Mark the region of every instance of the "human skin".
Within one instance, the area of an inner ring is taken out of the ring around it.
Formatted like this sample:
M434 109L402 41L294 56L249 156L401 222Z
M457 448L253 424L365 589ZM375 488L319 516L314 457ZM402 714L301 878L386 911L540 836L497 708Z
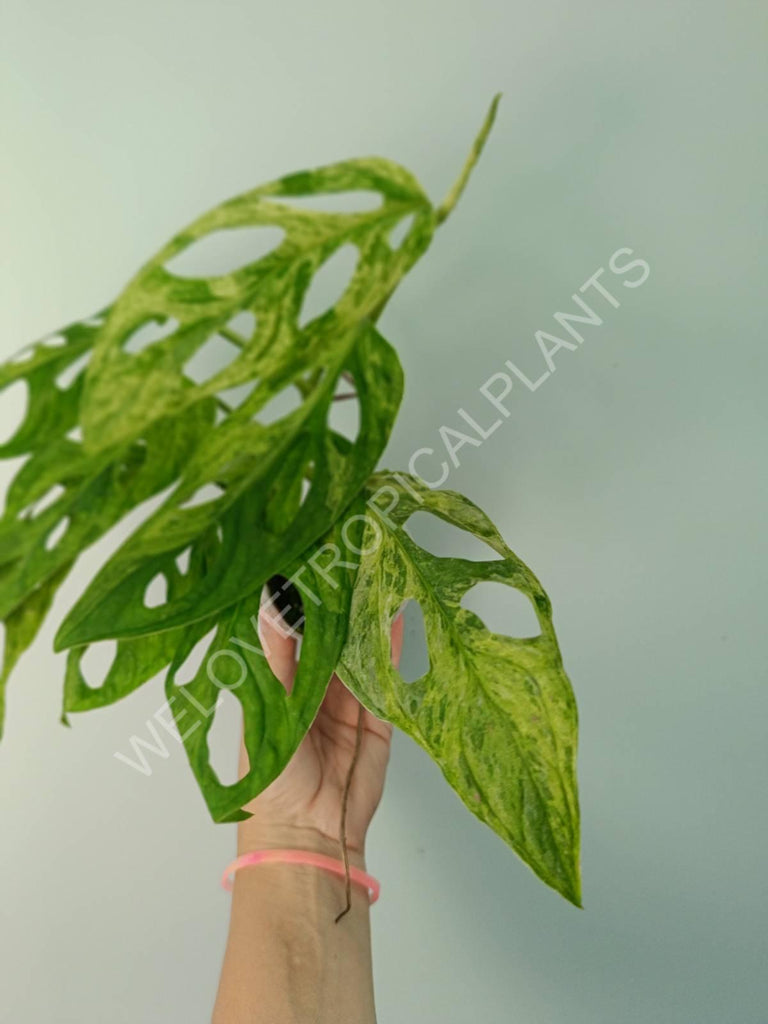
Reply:
M235 873L229 933L212 1024L375 1024L368 894L362 887L352 884L350 911L335 922L346 905L345 880L314 866L267 862ZM334 674L313 725L281 775L245 808L253 816L238 825L237 855L270 847L309 850L340 858L339 828L344 789L356 746L358 718L362 713L362 733L347 802L346 837L350 864L365 869L365 836L381 797L390 750L392 727L367 712ZM296 641L263 610L259 620L262 642L273 672L290 693L296 669ZM398 616L392 627L393 662L399 663L404 621ZM242 750L241 770L246 767Z

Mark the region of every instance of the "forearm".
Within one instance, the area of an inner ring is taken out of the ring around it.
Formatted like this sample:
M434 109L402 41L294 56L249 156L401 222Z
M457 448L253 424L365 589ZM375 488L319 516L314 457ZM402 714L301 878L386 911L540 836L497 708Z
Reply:
M304 865L268 863L240 870L235 877L229 936L212 1024L375 1024L373 993L368 896L362 887L352 885L352 908L337 924L334 919L345 905L344 881L321 869ZM339 853L337 844L308 837L277 837L256 843L241 833L240 851L273 846L313 849L337 857ZM362 855L352 852L350 861L364 868Z

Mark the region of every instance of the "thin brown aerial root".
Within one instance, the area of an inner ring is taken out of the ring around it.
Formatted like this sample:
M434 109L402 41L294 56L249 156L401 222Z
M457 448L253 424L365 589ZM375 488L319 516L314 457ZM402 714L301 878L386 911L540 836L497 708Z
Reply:
M358 711L358 716L354 751L347 775L342 800L340 830L339 836L345 871L345 887L346 905L335 919L336 924L351 910L351 881L349 867L349 858L346 833L346 824L349 796L353 774L359 755L362 740L364 711L361 704Z

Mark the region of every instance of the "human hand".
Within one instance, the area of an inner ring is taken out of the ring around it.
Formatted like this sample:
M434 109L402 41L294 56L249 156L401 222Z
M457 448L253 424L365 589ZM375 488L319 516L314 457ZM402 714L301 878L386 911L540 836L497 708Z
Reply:
M338 855L341 817L345 788L357 745L358 719L362 715L360 740L347 800L345 829L347 850L352 861L362 867L366 832L382 795L391 742L392 727L367 711L334 673L313 724L289 763L278 778L244 808L253 816L240 824L238 830L238 847L242 853L265 845L298 847ZM296 671L296 639L263 607L259 619L262 643L272 671L290 693ZM394 665L399 663L403 633L403 618L398 616L392 626L392 652ZM244 746L241 751L241 773L248 767Z

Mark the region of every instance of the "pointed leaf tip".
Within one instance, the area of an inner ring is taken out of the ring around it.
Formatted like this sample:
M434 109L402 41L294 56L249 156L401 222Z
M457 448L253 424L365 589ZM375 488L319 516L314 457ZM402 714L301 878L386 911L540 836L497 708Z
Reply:
M498 107L502 95L500 91L494 96L481 128L473 144L462 171L446 197L435 212L437 225L441 225L455 207L481 154L494 123Z

